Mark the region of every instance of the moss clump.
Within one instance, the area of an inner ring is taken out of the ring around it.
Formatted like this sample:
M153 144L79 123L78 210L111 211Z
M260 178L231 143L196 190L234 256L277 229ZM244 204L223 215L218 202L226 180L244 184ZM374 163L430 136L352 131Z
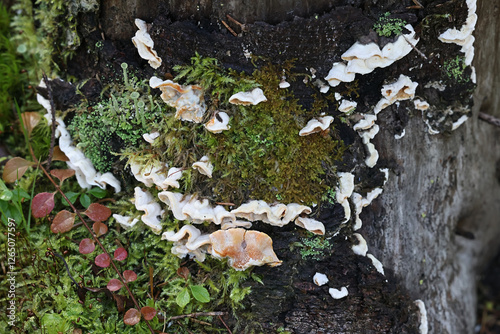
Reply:
M445 61L443 67L443 72L446 77L454 82L465 83L470 81L470 77L464 75L464 71L466 70L467 66L465 63L465 57L458 55L454 58Z
M401 34L405 25L406 25L406 21L398 18L390 18L391 12L387 12L380 16L378 20L374 25L373 30L380 36L387 37L396 36Z
M230 129L219 134L213 134L205 130L203 125L177 121L172 114L166 117L163 126L162 147L158 147L164 158L170 164L177 167L188 167L203 155L208 155L214 166L213 179L203 178L186 182L183 191L200 193L220 202L229 202L240 204L250 199L260 199L271 203L277 200L287 203L294 202L311 204L320 202L321 196L329 187L325 179L325 171L334 171L333 163L341 157L343 147L341 142L335 139L333 130L302 137L297 134L313 116L319 116L322 111L328 111L328 100L317 97L310 110L306 110L289 89L277 89L282 75L286 75L289 81L293 81L296 75L292 72L293 62L277 65L268 64L254 71L252 75L223 69L218 64L216 59L193 57L192 64L176 68L180 73L178 78L187 78L186 83L199 83L206 91L206 95L212 96L208 111L223 110L231 116ZM259 85L268 100L255 106L236 106L228 103L229 96L237 92L249 90Z
M311 233L309 238L302 238L300 246L301 247L300 251L301 257L305 260L309 258L316 259L314 260L319 260L324 257L325 253L330 250L332 246L329 241L329 240L323 237L317 236L313 236Z
M161 115L159 105L154 101L147 83L139 80L134 76L128 78L127 64L123 62L122 66L124 79L120 84L112 85L109 92L100 101L93 103L84 102L77 109L76 114L68 128L73 138L77 141L78 145L92 162L97 170L101 172L107 172L111 170L113 164L117 159L114 153L119 153L122 149L133 148L135 151L142 141L142 135L149 132L157 125Z

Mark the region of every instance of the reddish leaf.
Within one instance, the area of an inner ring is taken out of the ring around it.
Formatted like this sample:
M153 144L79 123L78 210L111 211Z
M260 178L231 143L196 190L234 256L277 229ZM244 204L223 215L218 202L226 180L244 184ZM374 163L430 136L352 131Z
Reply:
M58 212L53 221L51 225L51 231L54 233L62 233L67 232L71 230L74 224L76 214L65 210L62 211Z
M85 214L94 222L101 221L101 222L107 220L111 215L111 210L105 206L97 203L92 203L87 209L84 213Z
M69 159L61 150L59 146L55 146L54 148L53 155L53 161L69 161Z
M99 222L95 222L93 225L93 230L97 237L98 237L107 233L108 229L108 227L103 223Z
M137 279L137 275L134 271L130 270L126 270L123 272L123 276L125 280L127 283L135 281Z
M35 163L29 161L19 157L16 157L9 160L5 165L3 173L3 180L8 183L13 182L22 177L29 167L35 165Z
M103 253L104 254L99 254L95 259L95 264L100 267L105 268L109 266L110 264L111 259L110 258L107 254Z
M127 251L123 248L121 247L117 249L116 249L114 253L114 259L118 261L122 261L126 259L128 255Z
M155 317L156 313L156 311L154 308L147 306L141 308L141 312L145 319L146 320L150 321L151 320Z
M82 240L79 245L79 252L82 254L88 254L92 253L95 249L95 244L93 240L86 238Z
M35 218L41 218L46 216L53 210L54 206L54 193L43 192L38 194L33 198L32 205L32 213Z
M61 184L65 179L66 179L75 175L75 171L72 169L54 169L56 170L51 170L50 173L53 176L59 179Z
M137 309L133 308L127 311L124 316L124 323L127 325L133 326L139 322L141 317L141 314Z
M111 292L120 290L123 286L123 284L120 280L116 279L112 279L108 282L107 286L108 290L113 291Z
M21 115L24 127L25 127L27 131L29 136L31 135L32 131L40 121L41 117L39 113L37 112L25 112L21 114Z
M177 269L177 274L182 278L186 280L187 280L190 274L190 272L188 268L186 267L181 267Z

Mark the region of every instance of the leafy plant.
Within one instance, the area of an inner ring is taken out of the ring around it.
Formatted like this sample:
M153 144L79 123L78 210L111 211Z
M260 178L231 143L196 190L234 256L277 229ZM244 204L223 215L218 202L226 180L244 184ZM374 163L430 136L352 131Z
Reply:
M373 28L377 33L380 36L388 37L401 35L404 27L407 23L403 20L398 18L391 18L391 12L387 12L380 16L378 20L374 25Z

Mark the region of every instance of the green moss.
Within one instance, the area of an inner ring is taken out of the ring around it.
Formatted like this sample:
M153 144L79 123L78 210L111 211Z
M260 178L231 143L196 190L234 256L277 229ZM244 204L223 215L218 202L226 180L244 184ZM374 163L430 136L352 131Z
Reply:
M329 240L324 237L320 236L315 236L309 232L310 237L306 238L302 238L299 247L301 247L300 252L301 256L304 260L312 258L313 259L318 260L322 259L331 248L332 246L329 241Z
M123 72L123 81L110 86L100 101L92 103L85 101L77 107L76 114L67 128L77 143L77 147L81 148L94 165L99 172L110 172L114 163L118 160L116 154L128 149L136 150L144 141L142 135L151 131L157 126L161 115L159 106L153 99L149 86L146 81L140 81L134 76L129 77L128 66L125 62L122 66Z
M455 58L451 59L445 61L443 67L443 72L446 77L454 82L462 83L466 83L470 81L470 77L464 75L464 72L467 67L465 63L465 57L458 54Z
M188 77L187 83L195 82L201 84L215 101L208 107L226 111L231 117L230 130L217 134L213 134L205 130L202 124L194 124L175 120L172 114L166 118L161 137L164 147L160 148L169 164L178 167L188 167L203 155L208 155L215 168L212 179L203 178L195 180L182 190L186 192L197 192L212 197L215 201L239 204L250 199L260 199L271 203L278 200L288 203L293 202L310 204L319 202L323 193L328 189L328 183L335 180L325 180L325 170L329 172L334 171L334 162L340 158L343 150L342 143L335 138L335 132L331 131L300 137L298 133L312 117L319 116L320 112L328 110L328 101L316 95L312 108L308 110L301 106L291 90L277 89L282 75L286 75L289 81L293 81L296 75L292 72L293 62L277 65L267 64L258 69L251 75L222 69L215 59L200 58L197 54L190 66L176 67L180 72L179 78ZM229 96L237 92L249 90L260 85L268 101L254 106L236 106L228 103Z
M373 28L377 33L380 36L388 37L400 35L402 33L403 29L407 22L398 18L390 18L391 12L387 12L380 16L378 20L374 25Z

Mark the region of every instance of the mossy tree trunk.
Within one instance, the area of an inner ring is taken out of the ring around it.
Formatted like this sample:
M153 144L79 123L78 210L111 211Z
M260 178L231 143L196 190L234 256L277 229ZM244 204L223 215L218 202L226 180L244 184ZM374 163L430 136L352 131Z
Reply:
M470 119L457 130L447 134L429 135L420 113L403 103L383 111L379 116L380 131L374 142L381 156L376 168L389 168L390 176L382 195L362 212L363 228L359 231L367 240L369 249L385 266L386 278L377 273L367 258L354 255L351 250L352 232L345 230L334 240L330 255L319 260L304 260L289 246L301 238L291 229L277 230L263 227L273 238L276 252L284 262L281 267L256 269L264 278L264 285L255 284L246 310L254 320L246 320L251 328L256 319L264 333L282 327L294 333L418 333L418 317L412 300L421 299L427 305L430 333L471 333L475 322L475 277L498 249L497 238L500 234L500 130L477 119L479 110L500 118L500 6L492 1L479 1L477 11L479 18L475 35L477 83ZM172 65L188 62L195 52L220 59L225 66L250 71L254 68L243 53L249 49L253 54L266 57L277 63L296 57L296 67L304 71L313 67L318 78L325 78L334 61L340 61L340 55L369 31L377 17L388 11L412 24L422 40L417 47L428 56L426 60L415 51L392 66L365 77L358 74L361 110L370 108L378 101L383 80L397 78L401 72L409 75L423 87L425 83L442 80L438 69L446 57L457 52L461 47L439 42L436 38L439 28L425 29L422 21L446 8L453 12L449 24L459 26L465 10L465 1L420 0L423 8L418 9L415 1L380 0L268 1L170 1L109 0L101 2L99 18L88 14L80 18L84 43L69 71L82 78L96 75L103 60L87 56L87 51L100 36L87 27L99 26L107 42L105 50L114 61L126 60L147 68L147 63L139 59L130 39L135 32L134 19L139 17L152 24L150 31L157 51L164 62L158 73L170 73ZM357 135L349 127L339 129L342 139L351 146L339 170L359 170L360 183L370 184L369 177L378 177L363 165L363 148ZM342 300L331 299L326 288L312 285L312 276L316 271L327 272L334 286L349 286L349 297ZM459 87L447 97L434 97L441 110L454 106L454 100L468 104L469 90ZM336 228L344 212L338 205L322 218L328 228ZM399 140L393 138L397 128L406 127L406 136ZM295 93L305 104L311 99L299 90ZM226 18L227 13L245 25L241 27ZM416 92L430 99L434 93L422 90ZM221 21L228 24L239 36L233 36Z

